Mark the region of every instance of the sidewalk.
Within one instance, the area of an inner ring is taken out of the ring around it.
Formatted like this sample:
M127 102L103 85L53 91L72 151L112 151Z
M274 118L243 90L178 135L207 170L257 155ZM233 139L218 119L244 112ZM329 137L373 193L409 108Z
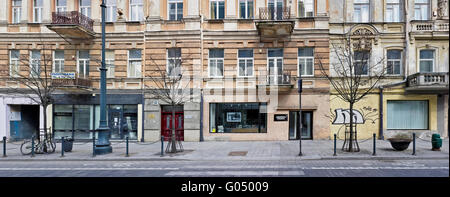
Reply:
M164 156L160 156L161 146L161 142L129 142L129 157L125 157L126 147L125 141L112 141L113 153L104 155L98 155L93 158L92 151L93 147L91 142L75 142L73 148L72 152L65 152L64 157L61 157L61 143L57 143L57 148L54 154L36 154L34 158L29 155L22 155L20 151L21 142L15 142L7 143L7 157L2 157L3 151L3 144L0 149L0 161L52 161L56 160L63 161L125 161L140 160L144 161L171 160L219 161L228 160L316 160L323 159L331 160L340 159L344 160L351 159L377 159L381 160L398 159L449 159L449 138L443 140L443 145L440 151L432 151L430 140L416 139L416 156L412 155L413 149L412 141L406 151L395 151L391 146L389 141L381 140L377 140L376 147L376 156L372 156L373 150L373 144L372 139L359 141L360 152L349 153L341 150L343 142L342 140L337 140L337 156L333 156L333 140L302 140L302 150L303 156L299 158L299 141L258 141L230 142L218 141L196 142L183 142L184 152L173 154L164 154ZM164 142L164 149L166 148L167 142Z

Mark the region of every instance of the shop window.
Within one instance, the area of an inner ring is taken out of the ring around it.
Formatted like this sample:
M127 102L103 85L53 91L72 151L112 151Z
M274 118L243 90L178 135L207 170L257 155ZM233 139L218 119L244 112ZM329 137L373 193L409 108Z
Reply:
M93 106L91 105L74 105L74 122L75 138L78 139L90 139L91 135L91 130L93 130L93 123L94 113Z
M266 103L210 103L210 132L213 133L266 133L267 117L267 108Z
M73 122L73 106L71 105L54 105L53 112L53 126L55 134L55 138L58 139L61 137L70 136L72 136Z
M428 129L428 101L404 101L398 100L400 101L387 101L387 129Z

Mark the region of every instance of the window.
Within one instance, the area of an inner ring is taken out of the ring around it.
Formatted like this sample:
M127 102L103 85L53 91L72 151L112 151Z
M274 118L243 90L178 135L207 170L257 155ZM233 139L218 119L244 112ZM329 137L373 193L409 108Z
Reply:
M266 133L267 113L267 107L266 103L210 103L210 133Z
M77 60L78 66L78 76L82 78L87 78L89 75L89 64L90 58L89 51L78 51L78 62Z
M20 67L19 66L20 59L20 54L19 50L11 50L10 53L10 75L11 77L15 77L19 76Z
M61 72L64 72L64 51L60 50L56 50L58 51L54 51L53 66L53 72L57 73Z
M117 11L116 0L106 0L106 22L115 22L117 17Z
M354 54L354 74L357 75L368 75L368 68L370 56L370 52L368 51L356 51Z
M139 21L143 20L143 0L130 0L130 17L129 17L131 21Z
M91 134L90 130L94 130L93 125L94 112L93 105L74 105L73 110L73 127L75 132L74 133L75 139L88 139Z
M253 49L242 49L238 51L238 76L243 77L249 77L253 76Z
M434 68L434 50L430 50L426 49L428 50L421 50L420 53L420 72L433 72Z
M268 72L267 80L268 84L275 85L281 84L287 81L283 80L286 79L283 74L283 58L284 50L281 48L271 48L269 49L268 50L268 64L267 68Z
M67 0L56 0L56 12L65 12L67 9Z
M140 77L141 75L141 50L136 50L129 50L128 55L128 77Z
M73 118L72 120L73 114L73 106L71 105L54 105L53 116L53 120L55 136L56 137L71 136L71 132L73 128Z
M298 3L299 18L300 17L313 17L314 15L314 0L299 0Z
M400 22L402 21L403 11L403 0L387 0L386 6L386 10L385 21L388 22Z
M12 23L16 24L19 23L20 23L21 17L21 8L22 0L12 0Z
M33 0L33 7L34 5L33 12L33 22L36 23L41 23L42 21L42 16L43 4L43 0Z
M387 129L428 129L428 101L403 101L399 100L397 101L387 100Z
M168 8L169 20L181 20L183 17L183 0L168 0Z
M414 13L415 13L414 18L416 20L429 20L430 18L430 9L429 0L415 0Z
M91 0L82 0L78 1L80 2L80 10L81 14L82 14L90 18L91 16Z
M239 0L239 8L240 18L243 19L252 19L254 17L253 14L253 10L254 0Z
M298 72L303 76L313 76L314 74L314 48L299 48L298 51L298 61L299 65L298 69L302 72Z
M209 52L209 76L212 77L223 77L223 73L224 55L224 50L222 49L210 49Z
M386 74L391 75L399 75L401 74L402 56L402 51L400 50L388 50L387 53L387 63Z
M369 22L369 11L370 5L369 0L354 0L354 22L363 22L361 23Z
M211 19L224 19L225 7L224 0L210 0L210 9Z
M167 68L166 72L167 72L169 76L179 76L177 75L181 74L181 48L173 48L167 50Z
M35 77L39 77L40 75L41 70L40 70L41 52L38 50L32 50L30 53L30 76Z
M115 55L113 50L108 50L106 51L105 52L105 65L107 69L106 76L108 78L114 78L115 74L115 65L114 63L115 59Z

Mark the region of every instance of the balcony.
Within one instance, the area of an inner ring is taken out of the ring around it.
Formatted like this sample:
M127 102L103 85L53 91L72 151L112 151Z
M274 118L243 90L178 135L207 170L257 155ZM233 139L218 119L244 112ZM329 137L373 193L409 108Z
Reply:
M276 7L278 8L270 7L263 7L265 8L260 8L259 13L259 20L256 20L256 25L259 34L262 41L266 41L279 40L288 37L292 34L295 24L294 20L290 20L290 11L291 13L290 7Z
M83 78L76 76L76 73L72 72L68 72L70 73L51 73L51 79L52 87L53 87L60 90L70 92L84 92L88 91L89 92L92 88L92 84L91 80L87 78Z
M406 89L406 91L410 92L419 93L437 93L448 94L449 86L449 77L448 72L433 72L431 73L418 73L408 76L408 81Z
M449 33L449 25L448 21L443 21L437 20L439 21L412 21L411 23L412 27L411 28L411 35L417 38L423 37L427 39L430 37L437 38L444 38L448 39Z
M93 30L93 25L94 21L88 17L82 14L77 11L72 11L68 12L52 12L52 23L46 27L60 35L65 39L77 40L80 41L94 38L95 34Z
M288 72L286 71L282 73L284 74L278 75L268 75L264 78L266 78L265 82L259 84L258 87L259 88L266 88L266 91L270 91L272 89L271 88L276 90L279 92L287 92L291 90L294 86L291 82L291 74Z

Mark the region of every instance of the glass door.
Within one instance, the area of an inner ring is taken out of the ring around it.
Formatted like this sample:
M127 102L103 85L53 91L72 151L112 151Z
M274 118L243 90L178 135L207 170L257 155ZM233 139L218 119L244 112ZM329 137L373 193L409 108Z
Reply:
M269 84L276 85L282 82L283 61L283 58L281 57L269 57L268 62L268 76L269 74L268 82Z
M268 2L268 6L270 13L270 19L273 20L281 20L282 18L283 0L269 0Z
M289 139L292 140L298 140L299 132L297 131L301 130L298 128L300 127L299 122L299 112L297 111L292 111L290 112L289 113ZM302 131L301 133L302 139L312 139L312 112L304 112L306 111L302 112Z
M110 108L108 118L109 116L109 121L108 121L110 129L111 129L111 139L123 139L124 136L122 131L123 123L122 118L123 120L123 113L122 109L116 109Z

